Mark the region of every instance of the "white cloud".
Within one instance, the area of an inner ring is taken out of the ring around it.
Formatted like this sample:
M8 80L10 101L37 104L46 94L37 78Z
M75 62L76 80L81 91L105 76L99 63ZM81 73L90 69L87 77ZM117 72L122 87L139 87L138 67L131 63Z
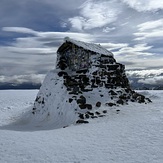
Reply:
M102 27L112 22L116 21L118 15L120 14L121 10L121 5L117 3L116 2L115 0L111 1L105 1L107 0L102 1L88 0L79 8L80 10L80 14L81 15L70 18L69 17L69 21L74 29L79 30L87 30L99 27Z
M163 9L163 1L161 0L120 0L130 6L132 8L140 12L149 11L155 11L161 9Z
M133 40L143 40L149 38L159 38L163 37L163 30L154 30L150 32L142 32L134 33L135 37L136 36L138 37Z
M53 39L53 41L56 40L57 42L64 41L62 40L66 37L70 37L70 38L79 40L80 39L82 41L90 42L94 41L94 36L90 34L85 33L71 32L39 32L38 31L37 36L41 38L40 39L44 38L44 39L46 38L52 41Z
M150 21L140 24L136 27L138 27L138 31L140 31L133 34L138 38L133 39L136 40L143 40L147 38L158 38L163 37L163 19L159 19L159 20Z
M17 42L18 40L20 44L25 40L27 43L27 41L31 42L32 41L31 45L35 44L38 40L40 37L40 39L42 38L46 38L49 39L45 41L51 41L52 38L53 40L62 39L62 41L64 37L70 37L74 39L77 39L77 41L79 37L81 41L85 41L89 42L94 40L93 37L93 35L85 33L71 32L47 32L35 31L29 28L19 27L3 27L2 29L3 31L12 32L20 33L33 34L35 37L30 36L32 37L22 38L17 38Z
M150 21L140 24L137 26L139 30L140 31L144 31L153 29L158 28L163 28L163 19L159 19L159 20Z
M128 44L126 43L97 43L99 44L105 48L111 51L111 50L115 50L120 49L126 47L128 47Z
M31 29L22 27L3 27L2 30L8 32L13 32L20 33L31 34L35 34L33 35L37 34L37 32Z
M103 27L103 32L106 33L108 33L116 29L115 27L105 27L104 29Z
M163 76L157 76L159 77L155 77L143 79L138 80L138 83L148 84L155 85L159 85L157 84L162 85L163 85Z
M163 74L163 69L151 69L149 70L129 70L128 69L127 74L132 77L147 78L152 78Z
M69 18L69 20L70 24L71 22L72 28L79 30L79 31L83 29L83 24L85 23L86 19L83 18L85 17L78 16L71 18Z
M122 54L126 56L126 57L133 56L131 57L138 56L143 56L154 55L148 52L145 51L148 50L152 48L152 46L148 46L145 42L144 44L139 44L135 45L132 47L127 46L123 47L118 51L115 52L116 55L120 55Z
M126 66L126 70L131 69L139 69L143 70L143 69L147 70L149 68L157 68L158 70L158 67L163 67L163 58L155 57L156 56L151 56L147 57L149 56L142 58L144 57L139 57L132 55L134 56L128 56L120 55L118 56L119 57L115 56L118 62L122 63L126 63L125 65ZM128 61L130 63L128 64L127 64Z

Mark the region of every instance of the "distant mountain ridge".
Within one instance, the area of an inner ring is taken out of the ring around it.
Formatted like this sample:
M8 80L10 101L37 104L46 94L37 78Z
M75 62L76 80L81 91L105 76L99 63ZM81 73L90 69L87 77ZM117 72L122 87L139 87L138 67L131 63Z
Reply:
M0 90L17 89L39 89L41 85L41 83L36 83L38 84L30 82L28 83L15 84L11 83L0 83Z

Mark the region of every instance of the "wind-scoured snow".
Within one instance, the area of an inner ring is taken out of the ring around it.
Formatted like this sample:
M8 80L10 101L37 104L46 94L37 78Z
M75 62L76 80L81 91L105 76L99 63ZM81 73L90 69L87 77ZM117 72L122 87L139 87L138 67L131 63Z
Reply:
M97 53L106 55L111 56L113 56L113 53L112 53L106 49L104 48L100 45L95 44L91 43L88 43L80 41L75 40L68 37L65 37L65 41L70 42L74 44L87 50L89 50Z
M163 163L163 91L141 91L141 93L150 98L153 102L149 104L129 103L131 104L118 107L111 107L105 117L91 120L89 124L73 125L65 128L53 129L47 126L42 128L40 123L39 129L38 131L37 127L33 128L32 123L28 126L30 130L23 129L23 124L18 124L20 118L23 114L32 108L27 109L33 102L33 100L38 92L38 90L29 91L25 90L19 91L17 90L0 91L0 103L1 101L0 110L0 162L5 163L29 163L33 162L40 163L107 163Z

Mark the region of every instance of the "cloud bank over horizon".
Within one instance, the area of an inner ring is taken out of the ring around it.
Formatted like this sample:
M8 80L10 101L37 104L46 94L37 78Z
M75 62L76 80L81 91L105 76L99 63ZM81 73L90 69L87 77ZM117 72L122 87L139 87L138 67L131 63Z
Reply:
M55 68L56 56L57 49L63 41L64 37L69 37L78 40L96 43L112 51L116 60L126 65L127 70L140 74L144 71L147 75L142 78L147 79L148 73L149 71L162 72L161 75L163 75L163 48L162 44L163 40L163 4L162 0L109 0L81 0L77 1L73 0L66 0L64 3L58 0L36 1L38 0L24 0L20 1L14 0L9 1L3 0L0 3L0 33L1 37L0 42L0 83L11 81L16 77L20 79L24 78L35 83L42 80L44 75L40 78L38 74L45 74L50 70ZM162 79L160 76L155 76L155 83L161 83ZM148 80L140 80L139 82L153 83L148 77ZM26 75L32 77L26 78ZM135 71L140 70L139 73Z

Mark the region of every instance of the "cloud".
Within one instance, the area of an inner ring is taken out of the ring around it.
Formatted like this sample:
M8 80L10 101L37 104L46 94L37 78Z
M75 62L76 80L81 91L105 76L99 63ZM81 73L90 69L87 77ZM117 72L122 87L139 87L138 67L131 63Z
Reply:
M151 69L152 68L158 69L156 71L163 67L162 62L163 64L163 58L159 58L158 56L158 58L153 56L151 57L143 57L145 58L139 57L124 57L122 56L117 58L118 62L125 63L127 62L132 62L132 65L131 63L129 64L130 65L126 64L126 68L127 70L134 69L140 69L140 71L145 70L147 70L148 72L149 68Z
M2 30L8 32L13 32L20 33L31 34L36 35L37 33L37 32L31 29L23 27L2 27Z
M56 45L54 47L50 46L49 45L53 43L54 45L57 41L58 43L58 45L63 41L64 37L70 37L76 39L80 38L81 41L84 41L89 42L95 40L92 38L94 37L89 34L80 33L70 32L47 32L35 31L31 29L22 27L3 27L3 31L19 33L32 34L32 36L16 38L10 45L2 47L2 45L0 48L10 52L17 53L33 55L48 55L55 54L57 50L58 46L57 48Z
M115 52L116 55L119 55L124 54L122 55L127 57L131 56L134 57L139 56L143 56L154 55L148 52L146 52L146 51L151 49L152 47L153 46L149 46L145 43L143 44L139 44L132 46L134 47L126 46L122 47L120 50Z
M158 28L163 28L163 19L159 19L159 20L150 21L140 24L137 26L139 29L139 31L144 31L153 29Z
M152 11L156 11L160 9L163 9L163 1L161 0L120 0L125 3L132 8L140 12Z
M138 83L148 84L153 85L163 85L163 76L159 76L157 77L150 78L142 79L138 80Z
M129 46L129 44L125 43L96 43L99 44L105 48L111 51L114 50L116 50L124 48Z
M141 84L156 85L163 85L163 68L159 68L161 69L156 69L140 70L130 70L126 71L127 76L131 79L133 79L136 81L138 81L136 82ZM139 80L136 80L134 79L138 79Z
M70 37L74 39L76 39L80 37L81 40L91 42L89 41L93 41L93 36L90 34L85 33L71 32L48 32L48 31L46 32L36 31L32 29L28 28L20 27L3 27L2 29L3 31L19 33L34 34L32 35L36 37L20 38L16 39L18 40L18 39L22 41L23 41L24 38L27 42L28 38L31 42L31 40L29 39L37 37L36 39L46 39L46 38L51 41L52 39L54 40L58 39L62 39L62 41L64 37Z
M138 38L135 38L135 40L143 40L149 38L159 38L163 37L163 19L157 19L159 20L150 21L140 24L136 27L138 27L138 31L140 31L133 34Z
M146 78L150 77L150 78L158 76L163 75L163 69L151 69L147 70L128 70L127 73L129 76L134 77L142 78Z
M104 29L103 27L103 32L106 33L108 33L116 29L115 27L105 27Z
M69 18L69 21L73 29L80 30L78 31L84 30L88 30L96 28L104 27L106 25L115 21L116 21L117 17L120 13L121 11L121 7L115 0L109 1L103 1L87 0L83 5L79 7L80 13L80 15L79 16L75 16L71 18Z

